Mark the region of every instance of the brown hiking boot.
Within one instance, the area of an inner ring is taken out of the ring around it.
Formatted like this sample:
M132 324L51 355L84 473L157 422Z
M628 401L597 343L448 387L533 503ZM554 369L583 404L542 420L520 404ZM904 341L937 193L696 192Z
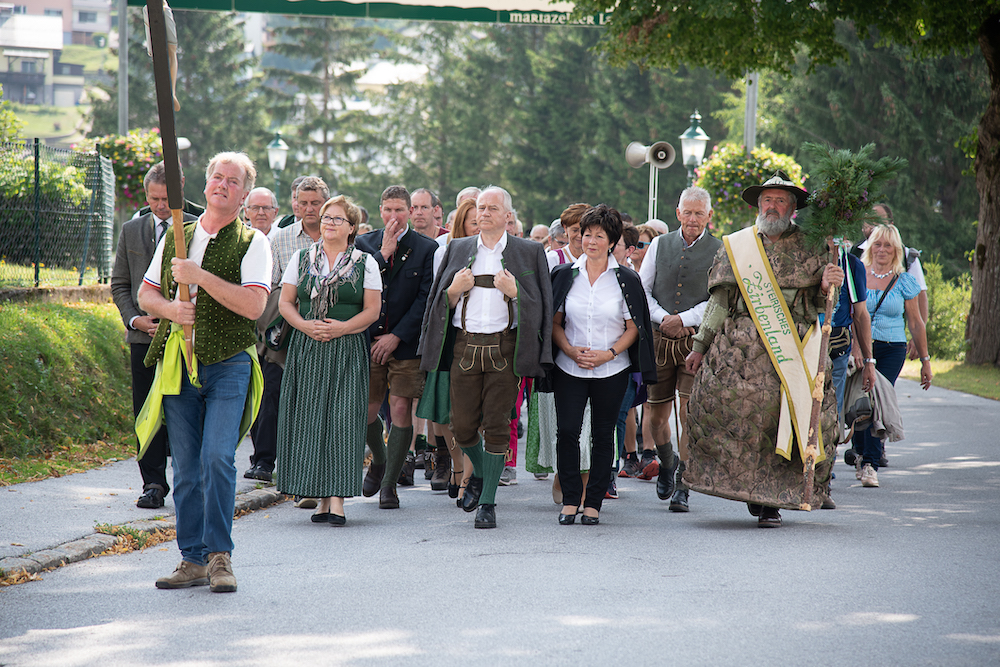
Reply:
M160 589L177 589L186 588L194 586L203 586L209 584L208 571L208 567L204 565L199 565L186 561L182 561L176 568L171 575L157 579L155 583L156 587Z
M439 491L447 490L451 475L451 469L452 459L449 452L446 450L442 452L439 451L434 453L433 475L430 480L430 486L432 490Z
M237 583L231 567L230 556L230 552L214 552L209 554L208 559L208 573L210 581L210 588L211 592L235 592L237 589Z

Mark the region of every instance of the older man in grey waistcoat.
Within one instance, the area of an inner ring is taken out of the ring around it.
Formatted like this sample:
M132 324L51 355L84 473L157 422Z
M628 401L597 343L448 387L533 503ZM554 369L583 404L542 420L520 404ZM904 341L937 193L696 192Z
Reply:
M692 347L692 337L701 323L708 296L708 274L721 241L711 235L707 228L713 213L710 194L702 188L690 186L681 193L676 213L680 226L677 230L653 239L639 271L648 302L653 326L658 382L648 388L648 403L655 446L660 459L657 475L657 496L663 500L670 499L669 509L678 512L689 511L688 492L679 481L687 458L687 434L678 434L679 458L672 450L669 417L676 393L680 396L677 411L681 425L686 421L688 401L695 377L685 369L685 360ZM650 465L641 467L651 479Z

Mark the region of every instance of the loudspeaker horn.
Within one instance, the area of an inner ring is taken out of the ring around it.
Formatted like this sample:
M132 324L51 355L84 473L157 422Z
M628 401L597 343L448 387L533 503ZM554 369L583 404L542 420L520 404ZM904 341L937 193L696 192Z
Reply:
M672 145L664 141L657 141L648 148L646 160L652 165L658 169L664 169L670 166L674 162L676 153Z
M626 146L625 155L627 163L633 168L638 168L645 164L647 147L639 142L633 141Z

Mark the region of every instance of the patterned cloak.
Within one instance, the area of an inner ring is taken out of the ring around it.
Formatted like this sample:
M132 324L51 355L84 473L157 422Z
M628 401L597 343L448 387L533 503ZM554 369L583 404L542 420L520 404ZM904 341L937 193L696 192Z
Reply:
M729 499L788 509L799 509L803 494L803 464L797 445L793 446L791 462L775 452L780 402L780 382L741 295L724 246L718 251L709 276L709 294L722 290L730 312L712 340L710 330L701 331L697 337L710 344L696 377L689 405L688 428L690 454L683 480L692 490ZM819 286L828 258L807 248L802 231L795 225L775 243L763 245L801 338L817 319L817 314L825 309L825 299ZM828 496L828 484L836 456L837 408L828 359L821 416L822 444L827 458L816 464L812 507L817 509Z

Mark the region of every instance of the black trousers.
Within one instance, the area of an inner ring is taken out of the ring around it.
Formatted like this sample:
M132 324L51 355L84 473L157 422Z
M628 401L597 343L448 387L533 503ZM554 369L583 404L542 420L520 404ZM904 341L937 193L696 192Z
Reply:
M569 375L557 367L554 371L553 384L557 421L557 472L562 490L564 506L579 505L584 490L580 470L580 438L583 416L588 398L591 402L592 430L591 467L584 506L600 511L604 497L610 483L614 444L614 433L619 412L628 383L629 374L627 370L607 378L587 379Z
M283 366L268 361L260 354L259 358L264 384L262 400L257 418L251 428L250 433L254 446L254 452L250 459L251 466L258 466L264 470L271 472L274 470L276 457L278 413L280 391L283 375Z
M167 431L164 425L154 436L146 453L138 462L144 491L150 488L160 488L166 496L170 489L166 479L166 465L168 449ZM133 386L132 393L134 414L138 415L152 386L155 374L155 367L145 367L144 360L150 345L132 343L130 347L130 363Z

